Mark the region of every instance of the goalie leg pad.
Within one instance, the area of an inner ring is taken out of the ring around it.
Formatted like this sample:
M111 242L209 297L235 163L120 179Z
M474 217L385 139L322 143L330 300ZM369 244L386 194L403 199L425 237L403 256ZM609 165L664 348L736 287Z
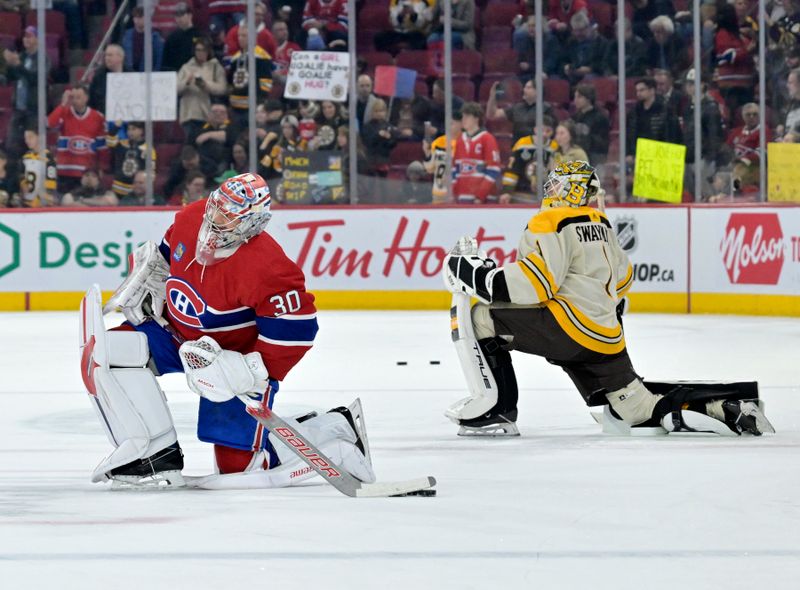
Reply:
M480 417L497 405L498 395L498 385L483 351L479 345L474 333L472 314L469 297L458 295L453 297L453 305L451 309L451 332L459 361L466 380L470 396L462 399L451 405L444 414L455 423ZM488 306L476 305L475 314L483 313L484 306L488 311Z
M109 369L98 367L94 372L97 393L93 396L100 421L105 427L110 442L117 448L97 466L92 476L94 482L104 481L112 470L140 459L152 456L177 442L177 436L165 398L152 373L147 368L131 368Z
M338 409L300 423L293 419L286 419L287 423L306 437L335 463L362 482L373 483L376 478L372 468L367 436L362 418L354 417L355 430L345 415ZM301 461L293 452L288 449L283 441L271 434L269 438L283 466L301 465ZM364 448L364 452L360 451L359 444ZM357 399L358 408L360 413L360 403ZM311 476L316 473L311 471Z

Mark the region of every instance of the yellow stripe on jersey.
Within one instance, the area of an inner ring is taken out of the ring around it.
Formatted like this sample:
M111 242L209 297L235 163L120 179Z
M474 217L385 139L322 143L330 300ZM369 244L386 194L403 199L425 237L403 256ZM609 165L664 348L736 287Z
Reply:
M598 325L573 306L563 297L557 295L552 299L546 302L546 306L553 315L559 325L569 337L582 346L596 352L604 354L615 354L621 352L625 347L624 335L620 326L609 328Z
M516 263L530 282L534 289L539 302L547 301L550 297L545 289L546 284L540 274L534 269L534 265L523 258Z
M622 296L629 290L633 283L633 267L629 262L625 278L617 284L616 289L618 296Z
M550 298L558 291L558 286L545 261L540 256L533 252L530 252L524 259L532 263L543 277L546 291L548 291Z

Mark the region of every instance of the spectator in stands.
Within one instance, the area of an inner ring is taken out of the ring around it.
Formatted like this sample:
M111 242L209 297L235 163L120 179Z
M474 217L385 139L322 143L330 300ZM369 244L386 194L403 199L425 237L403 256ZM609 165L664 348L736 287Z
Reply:
M646 75L648 61L646 43L639 36L634 34L630 20L625 18L624 24L625 38L625 65L627 77L641 77ZM607 75L616 75L619 73L618 66L618 42L615 35L608 44L604 61L604 70Z
M8 148L13 157L17 157L24 151L23 144L24 131L30 121L36 119L38 111L38 40L36 27L28 26L24 31L22 42L24 50L22 54L12 50L4 49L3 54L7 67L6 76L9 82L14 84L13 112L8 131ZM49 59L46 68L49 72Z
M424 133L424 121L419 118L422 110L426 108L423 102L429 102L423 97L412 99L395 99L392 105L390 115L390 123L397 128L398 133L398 137L404 140L418 140L422 138Z
M276 139L281 136L281 121L285 113L285 108L283 103L277 99L269 99L257 107L256 116L257 132L257 136L260 141L264 140L268 135L273 134Z
M368 174L383 177L388 176L390 154L397 142L398 136L396 129L390 123L388 119L388 108L386 102L382 99L377 99L372 110L372 118L365 123L361 133L368 158Z
M636 150L636 142L637 138L643 138L672 143L679 143L682 138L678 120L669 113L663 98L656 93L656 84L653 78L648 77L640 80L635 84L637 102L635 108L628 112L626 131L627 129L626 147L627 161L629 165L633 166Z
M119 73L132 71L125 64L125 52L122 46L113 43L106 46L104 53L104 65L98 68L93 75L89 90L89 106L98 112L106 113L106 101L107 77L109 73Z
M229 98L230 102L232 119L235 125L241 129L248 125L248 96L249 92L248 77L248 53L246 49L239 51L232 55L228 61L227 68L228 81L231 87ZM256 78L256 103L262 102L267 99L272 87L272 63L269 55L259 46L255 46ZM243 48L247 48L247 28L246 23L241 23L238 32L239 45Z
M304 8L302 26L308 35L305 49L312 50L322 50L326 48L338 50L347 50L348 16L347 0L307 0Z
M107 153L106 138L106 122L103 114L88 106L88 88L81 83L63 93L61 104L50 113L47 123L49 129L58 129L60 133L57 144L56 156L58 185L58 191L62 194L69 192L80 184L83 172L88 169L96 170L101 162L97 158L102 154Z
M445 103L444 80L440 78L434 81L432 96L431 100L421 97L419 104L415 106L417 120L428 121L431 123L430 132L434 137L442 133L445 128ZM460 111L464 103L462 98L453 94L451 106L452 106L452 112Z
M112 207L118 205L118 199L113 193L102 188L97 170L90 168L86 168L82 173L79 184L62 196L61 205L67 207L98 207L107 206Z
M179 160L173 161L170 170L169 175L164 187L164 195L168 198L180 193L179 188L184 182L189 172L194 171L200 171L208 178L212 176L216 173L216 163L206 161L202 160L196 148L190 145L185 145L182 149Z
M531 15L527 17L525 26L514 32L512 40L513 49L518 53L520 79L523 83L533 78L535 71L536 56L535 49L535 38L536 33L535 16ZM545 28L543 36L543 47L547 49L543 54L543 72L546 77L560 76L562 70L561 66L563 55L563 49L561 41L558 37Z
M174 9L175 21L177 25L176 29L170 33L165 42L162 63L162 70L167 71L177 71L195 55L196 42L201 36L200 31L194 26L192 10L186 2L179 2Z
M122 41L122 45L125 51L125 65L132 71L136 71L141 72L145 71L144 54L144 30L145 26L144 11L143 7L137 5L132 12L134 26L125 31ZM162 66L164 42L159 32L153 28L152 33L152 71L160 71Z
M603 112L597 109L595 104L596 96L595 88L588 84L579 84L576 88L573 102L575 109L573 120L575 131L573 136L574 142L585 150L592 165L596 166L606 162L609 145L610 122L608 116Z
M300 51L301 47L296 43L290 40L289 33L289 29L287 23L282 21L275 21L272 26L272 32L276 45L276 50L273 59L274 70L273 73L273 78L281 83L285 83L289 67L291 60L291 56L294 51Z
M366 74L361 74L357 80L357 106L356 110L359 133L362 132L365 122L371 119L374 106L378 98L372 93L373 87L373 83L371 77Z
M14 206L30 207L52 206L58 203L56 192L56 166L50 151L45 149L43 161L40 152L40 139L38 131L38 125L32 124L24 131L24 140L27 150L21 158L18 171L19 176L17 185L18 193L13 195Z
M550 171L562 163L576 160L589 161L587 153L579 146L575 144L573 139L576 133L574 123L569 119L560 122L556 128L555 135L555 140L558 145L549 164Z
M703 197L711 194L709 180L715 171L720 158L720 150L724 140L723 129L723 122L719 107L716 101L708 95L706 84L701 83L701 151L703 178L702 185ZM684 85L684 89L688 98L687 105L682 114L683 143L686 147L686 161L688 165L686 171L686 187L692 192L694 185L694 161L695 140L694 125L694 98L695 70L692 68L687 72ZM695 200L700 200L700 195L695 195Z
M755 40L744 36L740 31L736 10L731 4L723 4L718 8L717 29L714 48L717 68L716 73L717 85L728 107L729 113L735 113L742 104L754 101L755 66L752 54L756 48Z
M649 41L652 37L652 31L649 24L657 17L663 15L671 19L675 16L676 12L672 0L632 0L631 4L633 8L632 17L632 25L633 33L644 40Z
M179 120L188 141L194 137L205 123L209 115L212 97L221 97L226 95L228 89L225 70L217 59L213 56L211 42L207 37L201 37L194 42L194 56L180 68L177 77L177 93L179 97Z
M689 99L683 91L675 86L672 74L669 70L658 69L654 72L653 77L656 83L656 93L663 98L670 116L680 117Z
M502 175L502 193L498 202L505 204L512 202L528 202L535 201L539 197L534 193L538 190L537 177L537 135L535 128L534 133L520 138L514 145L507 166ZM542 135L543 151L543 165L545 170L549 169L551 158L559 146L553 138L557 124L556 119L548 115L543 118L543 131Z
M431 135L426 135L422 142L422 148L425 159L422 163L426 173L432 175L432 185L430 189L433 204L439 205L448 202L447 171L446 154L447 136L443 134L434 139ZM450 155L452 159L454 145L462 130L460 112L454 112L450 130Z
M463 204L477 204L497 201L497 182L501 173L501 165L498 145L495 137L482 126L483 113L479 104L474 102L466 102L461 109L463 133L456 140L453 159L454 167L453 195L457 202Z
M200 171L191 171L186 175L186 179L179 189L179 193L172 196L166 204L174 206L184 206L200 200L207 196L206 186L207 184L206 178Z
M231 150L231 159L226 169L234 171L236 175L245 173L249 171L249 166L248 147L246 141L240 140L234 143Z
M196 134L189 136L188 143L195 146L201 160L208 163L207 167L217 174L226 167L231 157L231 150L238 134L238 129L232 125L228 115L228 109L225 104L216 103L211 106L206 121Z
M340 103L326 100L320 103L320 108L316 120L317 127L315 136L309 143L309 149L323 151L335 149L337 141L336 136L336 130L347 123L347 119Z
M389 7L389 20L393 28L377 33L374 38L375 48L379 51L384 51L396 54L404 49L412 49L416 50L425 49L427 36L430 29L433 13L433 0L390 0Z
M295 115L285 115L281 121L281 137L269 142L263 142L259 148L259 173L266 178L277 178L281 176L283 171L283 159L287 153L307 150L307 145L298 135L299 121Z
M0 208L15 206L11 197L17 192L17 185L14 172L9 165L9 160L7 152L0 148Z
M733 129L729 134L726 142L732 159L740 161L749 168L755 168L756 172L760 163L760 113L759 106L755 103L747 103L742 109L743 125ZM765 129L765 144L772 141L772 132L768 125Z
M787 77L787 89L789 97L789 101L785 109L784 126L778 128L777 135L781 135L795 131L800 123L800 68L791 71Z
M573 16L580 12L584 12L587 17L591 18L591 13L588 4L586 0L560 0L549 2L548 17L547 25L550 30L559 34L566 36L569 31L569 24Z
M586 13L582 11L576 13L570 20L572 34L567 42L564 58L564 74L573 84L581 80L588 79L602 75L603 71L603 62L607 48L607 41L597 33L596 27L592 26Z
M276 53L276 41L272 33L266 23L268 12L268 7L262 2L256 2L254 9L254 21L256 29L256 42L273 60ZM243 26L247 26L246 20L242 20L242 22L230 28L226 35L225 52L226 56L230 56L242 50L238 36L239 27Z
M452 0L451 5L451 22L453 46L458 49L467 49L474 50L476 38L475 29L475 0ZM435 0L431 18L431 34L428 38L428 43L442 43L444 38L444 29L443 0Z
M81 48L86 49L88 44L88 38L85 30L83 26L83 15L78 0L54 0L52 4L53 9L63 13L65 18L65 24L67 29L68 47L71 49Z
M769 27L769 31L770 39L777 44L778 48L784 51L796 46L800 45L800 0L784 0L783 5L785 14L773 22Z
M218 31L224 32L246 17L247 5L246 1L228 0L208 0L209 26Z
M674 77L680 76L689 66L687 44L676 36L673 21L667 16L662 15L657 17L650 22L650 28L653 37L647 42L647 54L648 66L649 70L666 69L671 71Z
M317 127L316 118L319 112L319 105L314 101L300 101L298 108L298 115L299 122L298 131L300 138L308 144L316 135Z
M491 88L486 110L487 119L493 120L504 117L511 122L513 139L515 141L529 133L534 128L536 121L536 104L537 98L536 87L533 80L529 80L523 87L522 100L508 108L497 108L497 95L499 82L494 83ZM548 103L544 103L543 107L544 113L555 118L552 109Z
M146 206L147 184L147 176L145 171L140 170L134 173L131 191L126 195L118 197L118 206Z
M126 137L120 138L109 131L107 138L107 145L111 151L114 177L112 190L117 197L121 197L130 193L133 187L133 181L135 173L146 168L147 148L145 137L144 123L139 121L129 121L126 126ZM156 157L155 149L151 149L151 156L153 163L153 169L155 169Z

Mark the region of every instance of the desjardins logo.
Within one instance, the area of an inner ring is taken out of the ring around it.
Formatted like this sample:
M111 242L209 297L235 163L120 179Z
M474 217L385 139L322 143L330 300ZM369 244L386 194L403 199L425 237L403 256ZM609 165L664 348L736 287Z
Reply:
M20 266L20 234L3 223L0 223L0 264L6 261L9 257L8 253L10 253L10 261L2 266L0 266L0 278L11 272Z

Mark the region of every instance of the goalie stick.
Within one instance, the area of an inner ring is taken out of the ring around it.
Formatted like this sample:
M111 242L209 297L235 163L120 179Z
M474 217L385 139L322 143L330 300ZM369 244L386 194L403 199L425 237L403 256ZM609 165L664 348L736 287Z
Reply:
M332 486L345 495L352 497L369 497L436 496L435 488L436 480L431 476L401 481L366 483L362 482L348 473L340 469L314 445L273 411L265 407L246 395L237 396L245 405L248 413L285 444L288 448ZM182 343L185 339L163 318L150 315L152 319L170 333L175 340Z

